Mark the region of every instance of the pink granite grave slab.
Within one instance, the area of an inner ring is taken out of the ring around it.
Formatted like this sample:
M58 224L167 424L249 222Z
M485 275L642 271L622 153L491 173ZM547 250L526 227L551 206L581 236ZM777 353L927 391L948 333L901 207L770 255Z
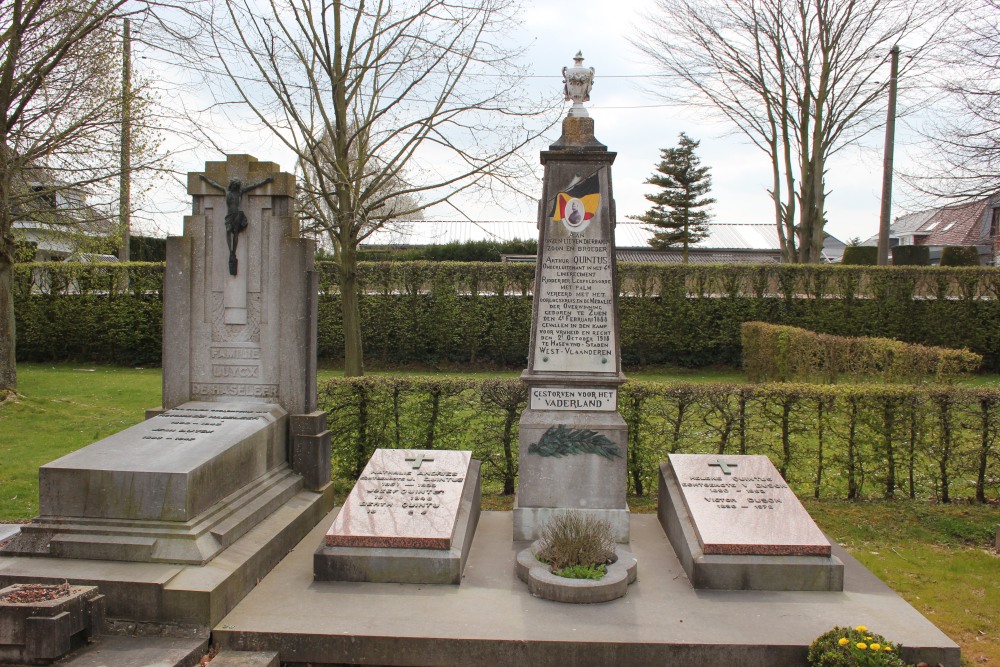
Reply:
M692 521L704 554L727 555L765 555L830 556L831 545L766 456L735 455L731 456L670 454L669 460L681 489L683 499Z
M326 535L326 546L451 549L464 485L469 473L471 453L467 451L419 450L392 450L378 449L374 453Z

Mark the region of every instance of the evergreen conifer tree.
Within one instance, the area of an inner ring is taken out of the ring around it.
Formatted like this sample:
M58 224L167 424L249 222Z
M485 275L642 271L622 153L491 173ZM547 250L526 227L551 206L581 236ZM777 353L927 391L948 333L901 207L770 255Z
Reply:
M644 182L659 187L660 192L644 195L654 206L641 216L630 216L631 218L655 226L656 230L649 242L654 249L662 250L681 245L684 264L688 262L688 246L704 238L708 233L706 226L709 219L708 207L716 200L704 197L711 189L710 167L700 167L700 160L694 153L700 142L691 139L682 131L677 148L661 149L661 161L656 168L657 172Z

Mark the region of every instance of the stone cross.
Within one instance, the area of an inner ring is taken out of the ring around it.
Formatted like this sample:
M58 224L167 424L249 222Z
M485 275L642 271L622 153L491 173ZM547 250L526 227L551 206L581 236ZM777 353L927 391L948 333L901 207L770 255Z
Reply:
M425 454L421 453L413 457L406 457L404 460L409 462L410 461L414 462L412 466L413 469L418 469L421 467L422 463L426 461L433 462L435 459L428 457Z
M738 467L738 464L730 462L726 462L720 459L715 462L707 464L710 466L718 467L722 470L723 474L727 475L731 475L732 473L729 468L734 467L732 468Z

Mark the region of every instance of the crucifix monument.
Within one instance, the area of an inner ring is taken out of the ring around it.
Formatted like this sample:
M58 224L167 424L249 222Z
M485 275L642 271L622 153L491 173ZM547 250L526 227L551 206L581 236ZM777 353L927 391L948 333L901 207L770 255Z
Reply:
M184 236L168 238L164 285L163 380L162 407L147 412L147 420L39 468L40 513L4 550L4 556L33 556L6 568L26 580L38 575L38 567L59 569L61 578L97 581L91 561L116 561L115 568L106 568L110 614L144 620L213 623L243 596L329 508L332 501L330 478L330 439L325 412L316 410L316 313L317 277L313 269L314 242L299 237L298 219L293 213L295 176L247 155L234 155L188 175L188 190L193 199L193 214L184 218ZM204 567L231 548L224 567Z

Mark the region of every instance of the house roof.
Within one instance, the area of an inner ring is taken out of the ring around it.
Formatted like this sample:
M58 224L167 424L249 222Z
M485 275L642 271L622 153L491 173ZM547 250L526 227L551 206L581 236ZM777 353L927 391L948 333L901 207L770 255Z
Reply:
M990 198L985 198L980 200L957 206L941 208L917 230L917 234L927 237L920 243L924 245L943 246L975 245L979 243L984 234L979 224Z
M890 225L890 237L896 238L917 237L919 245L938 246L949 246L978 245L988 241L990 232L988 218L985 214L988 209L1000 205L1000 194L995 194L978 200L957 205L926 210L899 217ZM867 239L863 245L878 245L878 234Z
M935 208L923 211L916 212L897 217L890 225L889 232L889 236L895 238L899 238L911 236L933 217L940 209ZM878 246L879 234L875 234L863 242L862 245L869 246Z

